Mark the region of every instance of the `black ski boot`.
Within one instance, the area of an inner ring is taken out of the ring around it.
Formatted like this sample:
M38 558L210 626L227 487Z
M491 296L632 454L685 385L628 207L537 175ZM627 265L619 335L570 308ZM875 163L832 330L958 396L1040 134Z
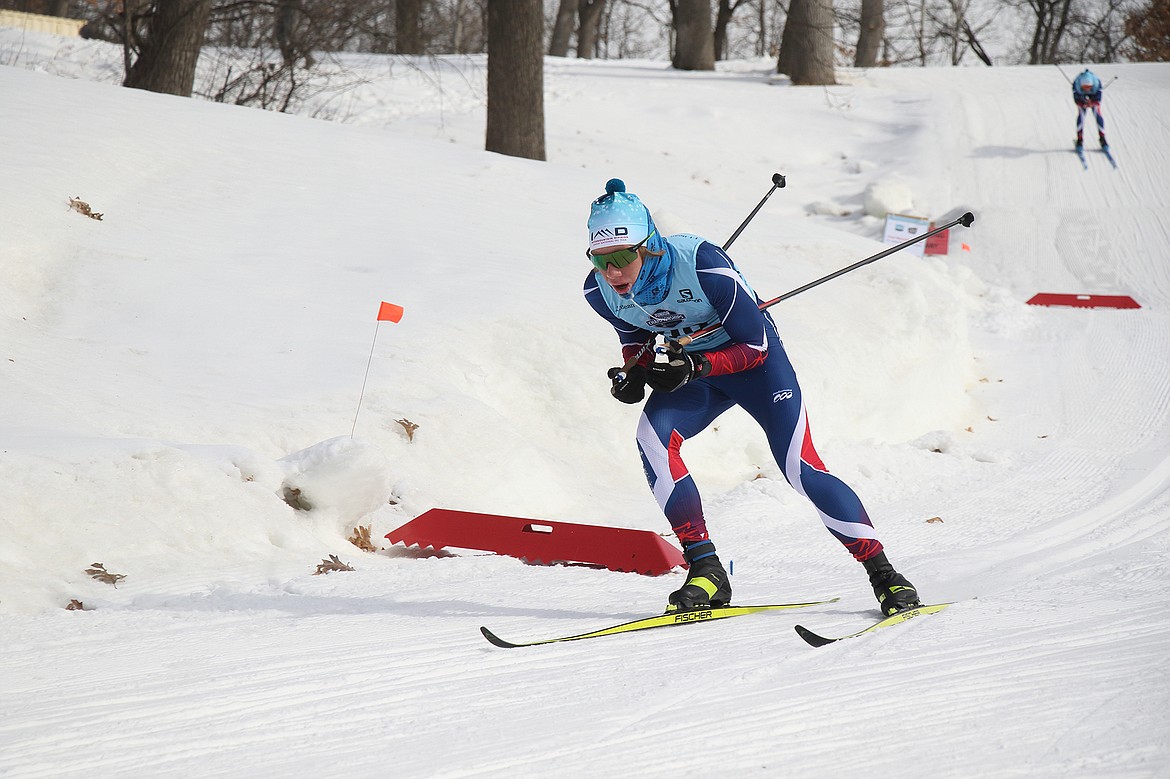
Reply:
M1108 148L1108 144L1105 136L1103 133L1099 133L1099 144L1102 149Z
M684 551L684 557L689 564L689 573L685 585L669 595L667 612L686 611L704 608L718 608L730 604L732 592L728 575L715 552L714 544L708 540L687 547Z
M922 605L915 588L905 577L895 571L884 552L882 552L863 562L883 614L887 616Z

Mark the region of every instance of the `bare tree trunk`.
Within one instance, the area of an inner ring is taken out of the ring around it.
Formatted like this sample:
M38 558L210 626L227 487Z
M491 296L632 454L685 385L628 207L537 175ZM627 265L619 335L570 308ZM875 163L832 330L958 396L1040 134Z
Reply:
M599 22L607 0L580 0L578 14L579 19L577 53L578 58L593 59L597 45Z
M135 33L138 27L138 19L146 10L146 4L141 0L123 0L121 8L122 16L120 31L123 57L123 68L126 75L123 82L124 86L134 66L135 55L137 48L137 37Z
M766 56L768 52L767 4L761 0L758 6L758 19L759 37L757 42L756 53L758 57Z
M834 46L833 37L835 22L832 0L792 0L778 58L778 71L790 76L795 85L835 85Z
M878 53L880 49L885 30L884 7L884 0L862 0L861 7L860 29L854 63L856 67L874 67L877 63Z
M807 28L807 4L810 0L791 0L789 4L788 13L783 31L778 55L777 68L778 73L791 76L795 68L795 61L800 52L800 47L796 41L799 31Z
M929 35L927 29L928 11L927 4L927 0L919 0L919 4L920 8L918 16L918 25L916 31L916 40L918 48L918 62L921 67L926 67L930 50L930 46L934 39L933 30Z
M314 62L311 45L305 40L305 27L312 23L306 18L303 5L297 0L278 0L274 13L273 33L284 64L286 68L293 68L299 59L303 59L306 68L313 68Z
M970 27L968 23L964 19L963 26L963 30L965 34L967 42L975 53L985 65L992 66L992 61L977 39L974 32Z
M1051 64L1058 61L1061 42L1068 24L1072 4L1071 0L1029 0L1028 5L1034 12L1036 23L1031 46L1029 64Z
M544 115L543 109L543 0L488 0L488 47L486 151L545 161Z
M559 7L552 31L549 49L549 56L567 57L578 7L578 0L560 0Z
M1036 22L1029 53L1029 64L1041 64L1043 57L1042 53L1046 45L1049 32L1051 3L1046 0L1030 0L1027 5L1033 10Z
M677 35L676 51L672 63L673 68L683 70L715 70L714 40L711 22L711 0L675 0L675 28Z
M423 47L420 23L422 0L396 0L395 4L396 18L396 54L419 55L423 53Z
M462 49L463 45L463 8L464 4L463 0L455 0L452 13L453 18L451 27L450 48L451 52L456 54L463 53Z
M192 94L196 67L209 19L212 0L160 0L154 4L147 21L145 33L139 44L137 58L127 71L123 86L188 97Z
M742 4L743 0L719 0L714 33L714 57L717 62L726 59L727 41L727 28L737 8ZM764 2L760 2L761 14L764 7Z
M959 65L966 48L966 43L964 35L966 7L963 0L946 0L946 9L950 12L944 21L945 27L944 35L949 45L949 60L951 65Z

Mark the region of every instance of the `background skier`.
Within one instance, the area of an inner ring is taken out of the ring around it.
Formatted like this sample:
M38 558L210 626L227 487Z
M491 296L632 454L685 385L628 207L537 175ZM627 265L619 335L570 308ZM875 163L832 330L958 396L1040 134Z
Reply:
M1099 78L1089 70L1085 68L1072 82L1073 99L1077 106L1076 137L1075 145L1078 149L1083 147L1083 126L1086 112L1090 110L1094 112L1099 135L1100 146L1104 149L1108 146L1104 132L1104 121L1101 109L1103 86Z

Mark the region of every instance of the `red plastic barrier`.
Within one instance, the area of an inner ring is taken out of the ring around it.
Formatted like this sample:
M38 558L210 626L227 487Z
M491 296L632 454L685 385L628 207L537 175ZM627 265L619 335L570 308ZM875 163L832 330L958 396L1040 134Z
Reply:
M1141 307L1132 297L1125 295L1060 294L1054 293L1038 293L1026 302L1031 305L1076 307L1083 308L1097 308L1136 309Z
M659 576L685 563L680 550L654 532L494 515L434 508L384 536L391 542L439 549L450 547L485 550L522 559L533 564L581 563L601 566L611 570Z

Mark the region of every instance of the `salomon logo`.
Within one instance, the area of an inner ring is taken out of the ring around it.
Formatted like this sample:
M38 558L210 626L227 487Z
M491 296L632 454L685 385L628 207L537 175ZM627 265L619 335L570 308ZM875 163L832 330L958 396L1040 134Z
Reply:
M793 397L793 391L790 389L786 389L775 392L773 395L773 403L774 403L789 399Z

